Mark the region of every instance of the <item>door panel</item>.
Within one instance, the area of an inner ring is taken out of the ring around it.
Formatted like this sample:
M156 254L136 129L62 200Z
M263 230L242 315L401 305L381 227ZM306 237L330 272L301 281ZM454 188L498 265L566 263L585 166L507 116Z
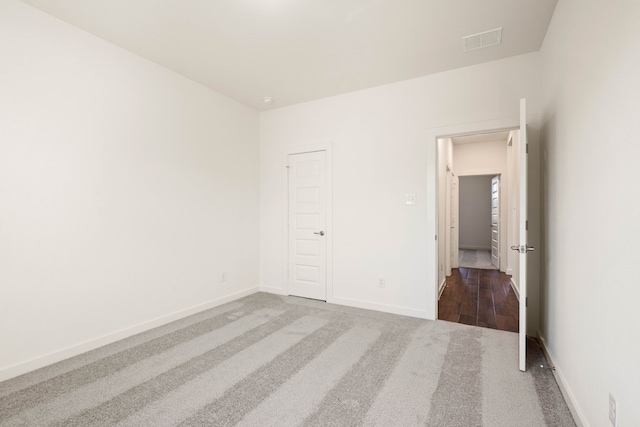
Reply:
M326 241L325 237L326 223L326 151L320 151L311 153L295 154L288 156L288 206L289 212L288 219L288 294L292 295L315 299L326 300Z
M526 99L520 99L520 139L518 169L519 171L519 245L518 249L519 277L519 292L520 296L519 307L519 368L522 372L526 370L526 343L527 321L527 254L529 250L527 235L528 189L528 148L526 114Z
M492 199L491 204L491 260L492 264L496 269L500 268L499 252L500 248L499 242L500 234L500 219L499 215L500 209L500 177L499 175L492 178L491 187L491 195Z

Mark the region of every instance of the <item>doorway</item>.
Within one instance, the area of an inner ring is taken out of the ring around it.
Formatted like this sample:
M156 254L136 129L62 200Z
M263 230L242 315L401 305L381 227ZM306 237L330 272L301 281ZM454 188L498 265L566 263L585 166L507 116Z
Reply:
M446 238L439 245L440 260L445 260L439 280L440 285L438 319L518 333L519 317L519 303L512 286L511 276L507 274L508 264L506 248L509 240L508 231L509 196L508 191L510 169L508 151L516 128L495 132L450 137L438 139L438 177L443 181L438 186L438 199L442 205L439 211L438 229Z
M501 217L500 208L500 175L470 175L459 177L459 244L459 267L496 270L500 269L500 221Z
M441 146L446 139L450 142L453 137L496 132L503 130L514 131L508 143L509 148L509 176L513 178L509 182L509 195L516 191L517 197L509 197L509 215L512 220L508 223L509 254L507 270L512 276L512 284L517 294L519 303L518 348L518 366L521 371L526 371L526 353L527 333L534 335L538 322L537 310L539 305L539 273L538 269L540 258L534 249L539 241L539 213L537 209L539 201L539 178L536 174L539 167L538 146L539 119L537 115L528 116L526 99L519 99L519 115L480 122L474 122L428 129L426 141L430 141L430 154L427 158L428 174L427 196L436 201L427 211L426 221L428 229L434 232L435 244L427 247L426 266L433 274L428 282L428 288L434 297L429 296L429 301L433 303L433 318L438 318L439 305L438 301L446 285L444 274L443 258L442 231L441 195L442 171L442 159L447 160L449 150L443 150ZM527 122L533 123L532 129L528 128ZM534 179L529 179L530 170ZM533 135L530 140L529 129ZM475 174L487 173L482 171ZM529 162L533 167L529 169Z

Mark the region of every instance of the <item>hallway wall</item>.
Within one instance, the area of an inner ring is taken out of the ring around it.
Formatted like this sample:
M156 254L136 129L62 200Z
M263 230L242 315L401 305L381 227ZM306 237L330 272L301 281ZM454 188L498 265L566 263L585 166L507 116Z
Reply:
M454 170L457 175L473 175L494 174L498 171L505 171L507 159L507 141L506 140L498 140L481 142L457 144L453 144L453 157L455 164Z
M451 254L448 250L447 241L451 244L451 214L447 217L446 207L447 203L447 197L451 196L446 188L447 184L447 165L453 170L453 146L451 138L442 138L437 141L438 146L437 153L438 157L437 161L438 175L438 235L444 237L438 240L438 257L439 261L438 270L438 286L444 286L444 279L448 273L446 267L446 257L451 258Z
M508 182L503 187L507 196L506 204L507 232L506 246L507 260L507 267L505 271L507 274L512 276L512 281L519 293L519 267L518 252L510 250L511 246L519 246L519 196L520 191L519 187L520 181L519 173L520 173L518 160L520 147L520 130L509 132L509 138L511 138L511 145L507 146L507 170ZM539 182L539 172L536 172L535 176ZM532 180L529 184L530 186L536 181ZM538 213L540 211L538 206Z
M491 184L492 176L463 176L459 178L459 245L460 249L476 249L491 250Z
M455 163L454 172L458 177L484 175L501 175L501 210L500 212L502 223L500 238L500 270L506 272L507 268L508 246L508 222L513 220L509 215L508 207L509 205L509 194L507 190L509 188L511 177L509 173L508 160L508 152L507 139L499 140L470 143L456 144L453 147L453 158ZM462 215L461 209L459 214Z

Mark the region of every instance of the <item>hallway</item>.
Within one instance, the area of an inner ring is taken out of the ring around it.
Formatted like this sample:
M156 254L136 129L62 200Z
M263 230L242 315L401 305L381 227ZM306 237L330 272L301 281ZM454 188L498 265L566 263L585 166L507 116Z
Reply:
M459 249L459 267L463 267L469 269L496 269L496 267L492 264L491 259L491 250L463 249Z
M469 268L452 269L452 275L447 277L445 287L438 303L438 319L501 330L513 332L518 332L519 317L518 312L518 300L510 284L510 276L496 270L485 270Z

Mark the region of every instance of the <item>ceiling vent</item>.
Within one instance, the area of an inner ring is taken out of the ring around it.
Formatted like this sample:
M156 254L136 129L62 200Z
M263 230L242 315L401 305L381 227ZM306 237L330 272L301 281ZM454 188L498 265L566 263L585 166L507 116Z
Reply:
M463 50L467 52L492 46L498 45L501 43L502 33L502 27L477 34L462 37L463 46Z

